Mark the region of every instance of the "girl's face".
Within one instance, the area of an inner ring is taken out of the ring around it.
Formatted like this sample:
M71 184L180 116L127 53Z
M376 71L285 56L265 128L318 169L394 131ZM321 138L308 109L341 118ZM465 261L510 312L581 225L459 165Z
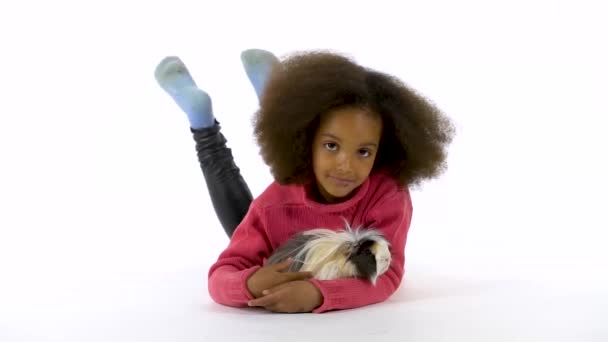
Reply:
M373 114L363 109L355 108L339 108L322 115L320 124L313 141L312 156L312 164L319 193L327 203L336 203L348 199L350 194L366 180L372 169L378 151L382 130L382 121L379 115Z

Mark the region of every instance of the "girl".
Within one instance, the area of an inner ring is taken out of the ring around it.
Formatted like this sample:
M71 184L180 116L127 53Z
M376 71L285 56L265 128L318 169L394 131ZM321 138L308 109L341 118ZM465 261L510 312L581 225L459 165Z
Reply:
M218 122L213 116L210 97L196 85L183 63L176 57L166 57L158 66L155 73L156 79L188 116L200 162L215 210L226 232L231 238L229 244L209 270L209 294L216 303L234 307L255 306L278 312L325 312L331 310L356 308L384 301L394 293L401 283L404 272L404 250L412 216L412 205L408 187L438 176L445 168L447 146L453 138L454 130L450 120L433 105L394 77L362 66L345 56L321 51L295 53L280 62L272 53L261 50L246 50L241 55L243 65L260 101L260 107L254 118L254 133L264 160L269 166L275 181L254 200L234 161ZM290 261L264 267L265 261L276 248L296 233L313 228L341 229L345 218L352 226L373 227L382 232L391 245L392 261L389 270L378 279L375 286L360 278L329 280L312 279L307 272L286 272Z

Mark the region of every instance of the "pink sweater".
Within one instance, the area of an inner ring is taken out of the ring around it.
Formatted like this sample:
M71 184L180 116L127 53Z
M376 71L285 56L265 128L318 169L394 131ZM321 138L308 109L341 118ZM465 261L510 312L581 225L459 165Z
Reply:
M234 233L229 244L209 271L208 291L213 300L220 304L237 307L246 307L249 300L254 299L246 285L247 278L262 266L276 248L294 234L308 229L323 228L336 230L344 228L343 216L353 228L360 227L380 229L391 244L392 263L388 271L378 278L375 286L363 279L354 278L331 280L311 280L319 289L323 296L323 304L312 311L317 313L333 310L354 308L381 302L390 297L400 285L404 272L404 249L412 215L412 205L409 190L399 186L397 182L385 175L373 173L350 200L336 204L323 204L310 200L304 186L286 186L273 183L257 198L253 201L247 214Z

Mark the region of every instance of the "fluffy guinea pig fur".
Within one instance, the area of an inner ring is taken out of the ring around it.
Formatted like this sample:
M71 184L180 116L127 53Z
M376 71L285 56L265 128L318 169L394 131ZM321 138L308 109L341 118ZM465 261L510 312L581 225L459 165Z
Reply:
M266 265L276 264L291 257L293 262L287 271L292 272L299 271L312 272L314 278L322 280L328 280L353 277L365 278L375 285L377 278L388 270L391 262L390 245L380 232L374 229L352 229L347 225L346 229L337 231L326 229L313 229L296 234L276 249L267 261Z

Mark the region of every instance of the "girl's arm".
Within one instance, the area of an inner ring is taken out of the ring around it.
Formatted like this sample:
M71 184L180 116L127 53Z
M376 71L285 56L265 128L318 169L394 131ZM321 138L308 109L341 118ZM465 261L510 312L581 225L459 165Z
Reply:
M378 278L375 286L366 280L358 278L352 278L332 280L321 280L313 279L309 280L321 291L323 297L323 304L312 311L318 313L331 310L356 308L384 301L390 297L400 286L404 272L404 252L407 236L411 221L412 213L412 205L408 190L401 192L395 193L382 201L370 211L368 226L381 230L391 244L392 262L388 271Z
M247 287L247 279L261 267L264 258L268 256L271 249L269 241L265 232L263 218L254 201L246 215L235 231L228 246L220 255L215 264L211 266L208 275L208 291L213 300L218 303L229 306L242 307L247 306L247 302L254 298Z

